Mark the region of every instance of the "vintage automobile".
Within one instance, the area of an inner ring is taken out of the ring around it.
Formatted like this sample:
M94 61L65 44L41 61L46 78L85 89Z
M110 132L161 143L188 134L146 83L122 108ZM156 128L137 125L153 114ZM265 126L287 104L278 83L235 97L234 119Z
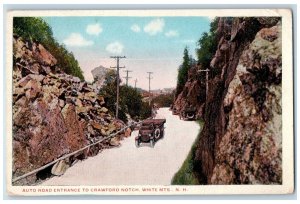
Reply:
M182 119L186 121L191 120L196 120L196 109L193 107L187 107L189 108L185 108L180 114L180 119Z
M179 115L179 111L174 107L172 110L172 114L175 115Z
M143 121L140 127L138 135L135 139L135 141L136 147L140 147L140 144L143 143L150 143L150 147L154 147L155 143L156 142L164 136L164 124L166 121L166 119L146 119L148 120Z

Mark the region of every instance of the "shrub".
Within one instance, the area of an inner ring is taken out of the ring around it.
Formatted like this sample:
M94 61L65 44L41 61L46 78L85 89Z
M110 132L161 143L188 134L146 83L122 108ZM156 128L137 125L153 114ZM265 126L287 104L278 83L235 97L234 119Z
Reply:
M197 165L196 165L194 160L195 156L196 148L196 141L198 141L200 136L200 133L199 133L187 157L181 167L176 173L173 177L171 183L173 185L196 185L203 184L203 180L199 180L198 176L195 173L195 169ZM197 121L201 129L203 127L204 123L202 120Z
M174 98L174 92L166 94L162 94L158 96L156 96L153 100L152 99L153 103L155 103L160 107L170 107L173 102Z
M123 121L127 122L126 114L129 114L132 118L137 119L143 119L147 118L151 116L151 107L149 104L142 101L142 96L138 90L132 87L126 85L122 86L120 84L119 101L119 119L123 120ZM106 74L105 80L105 84L98 93L103 96L106 102L106 105L110 111L116 110L116 71L112 70ZM115 115L115 112L111 112L112 115Z

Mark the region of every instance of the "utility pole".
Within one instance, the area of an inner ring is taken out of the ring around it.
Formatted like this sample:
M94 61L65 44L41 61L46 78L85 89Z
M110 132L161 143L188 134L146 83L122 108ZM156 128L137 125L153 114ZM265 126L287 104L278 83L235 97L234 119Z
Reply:
M149 106L151 103L151 94L150 83L151 79L153 79L151 76L152 73L153 75L153 72L146 72L150 75L147 77L149 80Z
M211 70L207 69L204 69L206 70L198 70L199 74L201 72L206 72L206 100L207 102L208 92L208 72Z
M119 69L121 68L125 68L125 66L121 67L119 65L119 59L126 58L125 56L112 56L109 58L113 58L117 60L117 66L115 67L110 67L112 68L116 68L117 70L117 81L116 79L117 83L116 81L117 85L117 95L116 110L116 119L118 119L119 103L119 80L120 82L119 77Z
M136 90L137 79L135 79L135 88Z
M128 79L133 77L129 77L128 74L128 73L133 71L130 70L127 70L123 72L126 72L126 77L124 77L126 80L126 86L128 86Z

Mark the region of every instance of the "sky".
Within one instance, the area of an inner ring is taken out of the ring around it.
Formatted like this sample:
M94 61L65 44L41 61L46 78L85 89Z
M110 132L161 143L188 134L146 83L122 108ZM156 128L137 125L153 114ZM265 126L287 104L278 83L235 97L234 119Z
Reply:
M65 44L66 48L73 53L84 73L85 80L91 82L93 81L91 70L101 65L105 67L116 66L116 60L109 57L112 56L126 56L126 58L120 60L120 66L125 66L125 68L120 70L120 77L126 77L125 70L131 70L130 74L129 85L134 86L134 80L137 79L137 87L148 89L148 77L147 72L152 72L151 89L175 88L176 84L178 68L182 62L184 48L187 47L191 55L195 58L195 50L197 47L197 43L203 32L208 32L211 18L207 17L122 17L116 17L112 16L108 17L99 16L91 17L84 17L44 17L45 21L52 27L53 35L59 43Z

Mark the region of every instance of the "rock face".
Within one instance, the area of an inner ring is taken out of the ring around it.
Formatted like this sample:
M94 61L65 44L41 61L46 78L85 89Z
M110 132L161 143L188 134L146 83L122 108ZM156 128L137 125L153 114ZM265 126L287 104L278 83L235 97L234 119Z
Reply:
M205 73L203 72L198 72L202 69L201 68L200 66L193 66L195 67L191 67L188 73L188 80L185 85L182 92L177 96L173 105L173 108L181 114L186 110L191 108L192 106L195 110L196 118L198 119L203 117L204 110L205 106L206 88L205 79Z
M105 77L109 70L109 69L104 67L100 65L99 67L94 68L91 72L93 76L94 80L94 82L93 86L97 93L99 91L104 84L105 80Z
M236 183L251 184L277 184L282 182L281 149L282 144L281 115L281 39L280 33L281 29L280 24L271 28L266 28L259 31L255 39L250 45L248 49L244 51L237 67L237 71L234 78L231 82L224 100L224 108L230 110L227 114L228 119L226 131L221 140L216 156L216 165L213 171L211 182L215 184L232 184Z
M216 73L209 81L204 120L205 122L200 138L196 145L195 162L196 175L205 183L212 184L236 184L259 183L263 184L276 183L281 183L281 61L280 28L278 18L220 18L217 33L219 44L210 68Z
M77 150L122 128L125 125L114 120L108 113L108 109L104 107L105 103L103 97L99 96L93 91L92 87L78 78L62 73L56 65L56 60L41 44L26 42L14 35L13 47L14 51L13 56L14 60L13 69L13 177L20 176L54 160L63 155ZM84 158L88 155L96 155L101 147L101 144L89 149L90 152L81 152L75 155L73 159L80 158ZM56 167L58 174L64 170L61 167L62 163L58 163ZM29 179L28 183L35 182ZM32 179L35 177L28 177Z

